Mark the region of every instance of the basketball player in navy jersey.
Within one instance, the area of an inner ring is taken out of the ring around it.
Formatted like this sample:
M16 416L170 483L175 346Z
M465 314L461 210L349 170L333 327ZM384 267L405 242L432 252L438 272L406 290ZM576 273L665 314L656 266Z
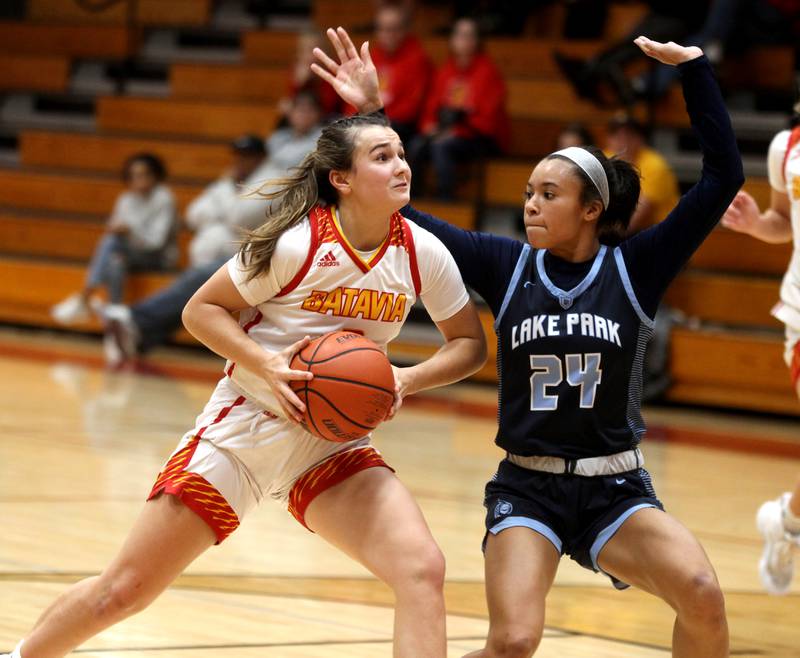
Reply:
M661 508L637 445L646 432L640 412L642 361L658 303L671 281L713 228L743 182L742 164L726 110L709 62L699 48L659 43L640 36L635 43L650 57L680 69L688 113L703 152L703 175L662 222L628 239L622 239L640 195L638 173L620 158L607 158L596 148L571 147L551 154L535 167L526 186L524 212L527 243L459 229L407 206L402 214L436 234L453 254L465 281L486 300L496 319L500 381L497 444L508 452L486 489L486 585L491 627L485 648L470 657L529 657L535 652L542 635L546 594L551 586L562 554L567 554L584 567L607 574L619 589L632 584L665 600L676 611L672 656L718 658L728 655L728 635L723 596L711 563L693 534ZM366 113L381 108L377 83L365 44L360 55L342 29L327 31L341 63L316 50L315 73L332 83L343 98Z

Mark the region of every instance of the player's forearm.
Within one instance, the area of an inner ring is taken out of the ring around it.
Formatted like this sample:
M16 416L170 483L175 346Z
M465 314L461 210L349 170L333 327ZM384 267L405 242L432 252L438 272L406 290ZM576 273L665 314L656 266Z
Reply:
M486 363L487 353L484 337L479 338L469 337L453 338L443 345L433 356L421 363L406 370L409 379L409 383L405 391L406 395L456 382L476 372Z
M254 372L263 372L266 368L266 361L269 354L254 341L246 335L237 322L227 309L215 304L190 300L182 314L183 324L192 335L215 353Z
M793 236L791 222L780 213L773 209L769 209L760 215L760 220L749 233L754 237L765 242L775 244L790 242Z

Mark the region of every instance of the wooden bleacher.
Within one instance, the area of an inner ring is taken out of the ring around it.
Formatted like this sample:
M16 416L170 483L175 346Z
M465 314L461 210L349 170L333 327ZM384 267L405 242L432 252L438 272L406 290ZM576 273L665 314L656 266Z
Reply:
M714 271L718 273L747 273L757 276L771 275L775 277L782 276L789 262L792 250L792 243L778 244L769 244L742 234L719 227L711 233L691 259L690 266L698 269Z
M687 330L682 328L674 330L671 343L670 372L674 382L667 394L668 399L679 402L796 415L800 415L800 404L790 382L788 370L782 360L783 344L780 335L754 332L734 332L716 329Z
M0 278L4 283L0 288L0 321L50 327L58 326L50 316L50 308L81 288L86 274L85 265L9 257L0 257ZM173 279L174 275L152 273L135 275L130 278L126 293L128 301L140 299L161 289ZM75 326L80 330L100 331L100 324L95 320Z
M474 203L453 202L455 203L440 202L430 199L414 199L412 202L417 209L443 219L456 226L469 230L475 229L477 224L477 213Z
M750 49L746 53L727 62L722 70L723 84L750 90L776 90L786 92L791 89L795 83L796 69L795 51L791 46L762 46Z
M0 246L4 254L25 257L38 257L88 262L95 247L103 231L103 223L99 218L69 219L25 213L13 210L0 210Z
M275 108L269 105L238 103L213 103L201 101L184 101L178 100L129 97L101 97L97 104L97 124L102 131L136 133L150 135L191 136L208 139L232 139L244 133L269 134L274 128L277 120Z
M139 152L150 152L162 158L168 164L168 173L171 178L209 181L216 178L230 166L230 151L227 144L172 140L139 138L127 136L25 130L20 133L19 148L21 163L27 167L71 168L94 172L119 173L125 161L133 154Z
M186 99L235 100L262 101L265 106L270 106L288 93L288 73L285 67L270 67L250 65L231 65L192 63L177 63L170 68L170 87L173 97Z
M66 90L68 85L70 67L69 60L64 57L45 55L20 55L3 53L0 57L0 91L24 90L54 92L62 92Z
M104 232L105 218L96 216L65 217L48 215L25 213L17 211L0 209L0 251L7 255L15 255L87 263L90 259L98 242ZM180 230L178 237L178 245L180 250L179 267L184 267L188 264L187 247L192 235L189 230Z
M710 273L690 269L678 276L668 291L665 300L670 305L681 310L690 316L708 323L739 327L769 327L781 330L782 324L770 315L770 311L779 297L780 280L774 277L768 278L749 275L738 275Z
M27 16L29 20L65 24L86 24L123 25L131 23L140 25L157 26L203 25L208 22L212 5L211 0L130 0L108 3L90 3L80 4L72 0L27 0Z
M8 170L0 170L0 177L4 181L0 188L0 206L54 212L92 214L106 216L110 213L117 197L124 189L122 182L117 179L102 177L78 176L73 174ZM179 210L181 214L190 201L200 193L202 186L196 185L172 183L170 187L175 195Z
M297 32L277 31L258 31L254 30L243 33L242 38L242 48L244 61L250 64L263 64L278 67L284 67L288 75L288 67L293 62L296 55L298 36Z
M121 26L97 26L48 24L8 21L0 21L0 51L17 55L28 54L80 58L122 59L134 53L139 44L139 30Z

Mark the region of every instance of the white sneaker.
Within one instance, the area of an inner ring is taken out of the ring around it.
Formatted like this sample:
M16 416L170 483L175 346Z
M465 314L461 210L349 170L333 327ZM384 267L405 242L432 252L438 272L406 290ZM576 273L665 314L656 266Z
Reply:
M130 359L134 359L138 354L139 333L134 321L129 307L122 304L109 304L102 310L102 318L104 322L104 335L103 344L107 362L110 366L115 367Z
M51 317L61 324L69 325L88 320L90 316L89 308L87 304L79 293L75 293L61 302L55 305L51 309Z
M103 336L102 344L106 365L112 369L121 366L126 360L121 350L120 349L114 336L111 332L106 331Z
M784 511L792 494L787 492L781 495L778 499L765 502L759 509L757 515L757 528L764 538L765 543L763 552L759 563L759 573L763 586L769 593L777 595L787 593L790 587L794 569L794 550L798 542L798 537L787 532L784 526Z

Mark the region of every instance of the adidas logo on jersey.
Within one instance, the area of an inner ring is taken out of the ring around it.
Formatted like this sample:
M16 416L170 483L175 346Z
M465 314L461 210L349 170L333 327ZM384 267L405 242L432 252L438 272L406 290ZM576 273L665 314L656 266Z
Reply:
M329 250L317 263L317 266L320 267L339 266L340 264L333 253Z

